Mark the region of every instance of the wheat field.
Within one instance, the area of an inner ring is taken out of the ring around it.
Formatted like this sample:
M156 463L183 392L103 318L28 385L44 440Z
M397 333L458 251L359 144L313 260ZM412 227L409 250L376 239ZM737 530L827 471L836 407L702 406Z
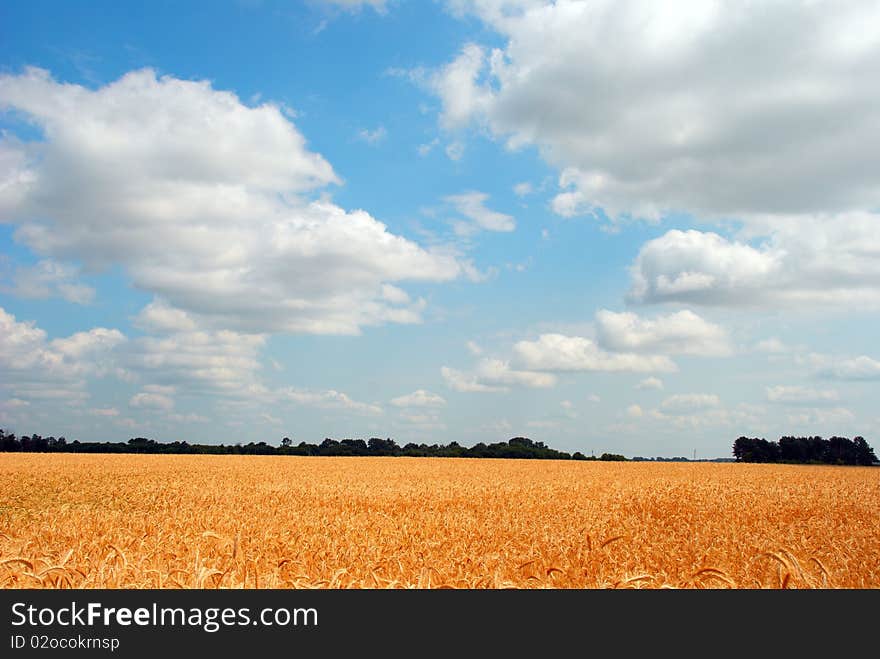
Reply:
M880 470L870 468L700 463L621 463L477 459L248 456L0 454L0 588L814 588L880 588Z

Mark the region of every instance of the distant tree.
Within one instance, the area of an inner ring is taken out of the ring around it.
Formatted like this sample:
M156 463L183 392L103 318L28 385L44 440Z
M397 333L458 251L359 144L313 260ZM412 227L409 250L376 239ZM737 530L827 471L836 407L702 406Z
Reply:
M873 450L862 437L857 437L853 440L844 437L834 436L826 440L819 436L803 437L783 436L778 442L769 442L764 439L741 437L736 440L733 447L733 453L736 461L770 463L779 462L847 465L870 465L877 461Z
M877 462L878 462L877 458L872 447L869 446L864 438L860 436L854 438L853 442L855 446L856 459L856 463L860 465L869 466Z
M390 438L384 439L374 437L369 439L368 444L368 449L371 454L384 455L394 455L398 454L400 449L396 442Z
M285 448L289 448L292 444L292 440L288 437L284 437L281 441L281 446Z

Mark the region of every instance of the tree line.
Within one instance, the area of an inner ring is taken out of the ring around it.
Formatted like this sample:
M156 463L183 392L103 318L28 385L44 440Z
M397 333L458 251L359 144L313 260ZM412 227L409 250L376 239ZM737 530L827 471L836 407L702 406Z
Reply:
M348 439L339 440L326 438L319 444L301 442L296 444L287 436L276 446L263 442L240 444L191 444L185 441L162 442L142 437L131 438L126 442L68 442L65 437L43 437L38 434L18 436L0 429L0 452L125 453L174 454L240 454L263 455L454 457L629 461L624 455L605 452L599 457L585 455L579 451L571 454L554 449L525 437L515 437L505 441L487 444L482 442L468 448L454 441L447 444L420 444L410 443L400 446L392 438ZM844 465L872 465L878 462L873 449L861 436L850 439L843 437L782 437L778 442L740 436L733 445L733 459L738 462L827 464ZM634 457L632 461L676 461L689 462L687 458L654 458Z
M501 458L625 461L625 456L605 452L598 458L578 452L572 454L554 449L525 437L516 437L509 440L490 444L480 443L468 448L454 441L445 445L408 443L401 447L391 438L349 439L338 440L326 438L319 444L301 442L297 444L285 436L277 447L264 442L228 445L224 444L191 444L185 441L161 442L142 437L132 438L125 442L68 442L65 437L43 437L36 434L19 438L0 429L0 451L7 452L121 453L179 454L236 454L326 456L391 456Z
M762 438L750 438L741 436L733 444L733 453L736 461L758 463L796 463L870 466L878 461L873 449L862 436L858 436L851 440L847 438L835 436L825 440L821 436L805 437L783 436L778 442L768 441Z

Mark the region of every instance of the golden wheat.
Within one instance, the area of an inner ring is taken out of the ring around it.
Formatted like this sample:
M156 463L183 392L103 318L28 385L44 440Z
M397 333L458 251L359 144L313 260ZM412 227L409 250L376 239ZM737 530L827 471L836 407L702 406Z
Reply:
M625 463L417 458L321 458L317 457L0 454L0 588L840 588L880 588L880 471L869 468L727 464Z

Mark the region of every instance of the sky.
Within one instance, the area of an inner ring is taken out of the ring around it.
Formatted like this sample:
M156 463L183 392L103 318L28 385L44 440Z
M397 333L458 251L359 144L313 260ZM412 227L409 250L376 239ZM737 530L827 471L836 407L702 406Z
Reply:
M737 436L861 435L876 447L880 396L880 6L872 0L654 2L650 0L352 0L117 3L28 1L0 3L0 428L87 441L123 441L136 436L203 443L390 437L398 442L475 444L525 436L561 450L641 456L729 457Z

